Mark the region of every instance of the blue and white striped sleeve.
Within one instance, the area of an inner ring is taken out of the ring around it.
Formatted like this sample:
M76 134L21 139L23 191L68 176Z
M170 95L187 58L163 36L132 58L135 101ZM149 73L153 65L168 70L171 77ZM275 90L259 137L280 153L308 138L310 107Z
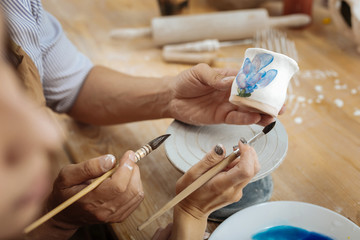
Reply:
M43 67L43 87L44 93L48 106L58 112L67 112L71 107L75 101L84 81L93 65L89 59L76 49L76 48L65 35L59 22L51 15L44 10L44 13L40 30L41 38L41 45Z
M11 36L14 41L23 48L26 53L31 57L39 72L47 104L49 107L58 112L67 112L71 107L75 101L84 82L93 65L89 59L77 50L77 49L69 40L66 36L59 22L49 13L44 10L40 0L1 0L0 4L7 16L8 23Z

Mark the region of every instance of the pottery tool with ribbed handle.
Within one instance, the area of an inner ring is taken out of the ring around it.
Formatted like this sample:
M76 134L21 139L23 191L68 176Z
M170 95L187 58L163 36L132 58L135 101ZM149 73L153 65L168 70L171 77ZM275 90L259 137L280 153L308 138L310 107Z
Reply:
M31 224L24 229L24 233L26 234L32 231L39 226L63 210L82 197L100 185L103 181L109 177L117 170L118 166L115 167L96 179L90 184L79 192L49 212ZM159 147L171 134L165 134L154 139L148 143L135 152L136 163L143 158Z
M221 171L233 161L240 156L239 148L235 150L223 160L217 164L197 179L191 184L178 194L142 224L138 228L139 231L143 229L167 211L173 207L185 198L195 191ZM272 130L276 122L272 122L272 123L263 128L263 130L247 141L242 139L242 141L250 145L260 138L265 135Z

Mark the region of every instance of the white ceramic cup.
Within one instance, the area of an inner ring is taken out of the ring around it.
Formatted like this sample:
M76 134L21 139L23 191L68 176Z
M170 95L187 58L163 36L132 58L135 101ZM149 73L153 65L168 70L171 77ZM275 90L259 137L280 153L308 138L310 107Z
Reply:
M276 117L284 104L286 98L287 88L291 78L299 69L296 61L285 55L259 48L250 48L246 50L243 64L232 85L231 94L229 101L234 104L242 107L251 112L255 112L264 113Z

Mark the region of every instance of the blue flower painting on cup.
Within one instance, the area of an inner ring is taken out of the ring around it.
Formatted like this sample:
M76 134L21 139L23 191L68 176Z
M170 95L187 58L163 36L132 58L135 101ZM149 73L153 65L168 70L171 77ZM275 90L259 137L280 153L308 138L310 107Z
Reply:
M271 54L265 53L258 53L251 62L249 58L245 59L243 66L239 72L236 77L236 82L238 87L237 92L238 92L238 96L243 97L250 97L252 92L256 89L263 88L270 84L277 75L277 69L271 69L267 71L262 70L272 62L274 58Z

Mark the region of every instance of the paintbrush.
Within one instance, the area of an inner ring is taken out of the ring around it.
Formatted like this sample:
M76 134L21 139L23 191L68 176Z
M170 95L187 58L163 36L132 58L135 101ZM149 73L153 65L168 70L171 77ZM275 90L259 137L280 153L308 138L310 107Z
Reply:
M191 184L182 191L166 204L147 220L142 224L138 228L139 231L143 229L153 221L155 220L164 213L177 204L192 193L199 188L213 177L220 172L239 156L240 156L240 150L236 149L229 155L223 160L217 164L197 179ZM265 135L272 130L276 122L272 122L272 123L263 128L263 130L247 141L241 140L246 144L252 144L258 139Z
M24 233L26 234L30 232L54 216L63 210L82 197L100 185L103 181L109 177L117 170L118 166L115 167L96 179L90 184L79 192L55 208L31 224L24 229ZM159 147L171 134L165 134L154 139L139 149L135 153L136 162L143 158Z

